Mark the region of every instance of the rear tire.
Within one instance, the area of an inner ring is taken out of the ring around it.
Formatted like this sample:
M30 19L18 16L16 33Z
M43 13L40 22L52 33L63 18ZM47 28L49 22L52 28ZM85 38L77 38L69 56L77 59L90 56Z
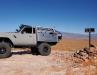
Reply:
M45 43L41 43L38 47L38 52L39 50L40 55L45 56L46 56L50 55L51 51L51 48L49 44Z
M11 56L11 48L8 43L2 42L4 43L0 43L0 58L6 58L10 56Z

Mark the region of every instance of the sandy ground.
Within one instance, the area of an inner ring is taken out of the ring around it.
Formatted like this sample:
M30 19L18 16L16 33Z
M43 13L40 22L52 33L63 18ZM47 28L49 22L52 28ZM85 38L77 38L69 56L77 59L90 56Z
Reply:
M97 67L97 61L95 57L95 62L93 59L93 62L88 61L84 62L81 61L73 57L72 58L73 52L74 51L52 51L51 55L47 56L39 56L41 55L36 56L32 55L28 49L28 51L22 50L23 51L19 50L15 50L14 52L13 50L13 55L9 58L4 59L0 59L0 75L97 75L97 71L96 73Z

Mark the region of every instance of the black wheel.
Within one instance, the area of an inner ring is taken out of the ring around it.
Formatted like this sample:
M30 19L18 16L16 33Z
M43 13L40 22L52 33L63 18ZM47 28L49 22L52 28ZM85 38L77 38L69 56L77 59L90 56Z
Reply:
M11 48L8 43L0 43L0 58L6 58L10 56L11 56Z
M31 51L32 55L38 55L39 54L38 49L39 48L33 47L32 46Z
M43 43L39 45L38 48L39 53L43 56L47 56L50 55L51 51L51 49L50 45L46 43Z

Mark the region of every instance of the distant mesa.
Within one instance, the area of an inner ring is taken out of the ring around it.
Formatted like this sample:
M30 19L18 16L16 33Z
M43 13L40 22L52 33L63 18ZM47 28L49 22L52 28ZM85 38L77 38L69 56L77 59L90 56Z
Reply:
M67 38L74 39L88 39L88 34L82 34L74 33L62 32L62 34L63 38ZM97 34L92 34L92 38L95 39L97 39Z

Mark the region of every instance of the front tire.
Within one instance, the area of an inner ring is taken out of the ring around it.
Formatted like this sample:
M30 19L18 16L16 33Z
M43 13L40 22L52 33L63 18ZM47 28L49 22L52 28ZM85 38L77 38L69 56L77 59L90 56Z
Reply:
M41 43L38 47L39 54L40 53L42 56L46 56L50 55L51 51L51 48L49 44L45 43Z
M10 56L11 56L11 48L8 43L3 43L5 42L1 43L0 44L0 58L6 58Z

